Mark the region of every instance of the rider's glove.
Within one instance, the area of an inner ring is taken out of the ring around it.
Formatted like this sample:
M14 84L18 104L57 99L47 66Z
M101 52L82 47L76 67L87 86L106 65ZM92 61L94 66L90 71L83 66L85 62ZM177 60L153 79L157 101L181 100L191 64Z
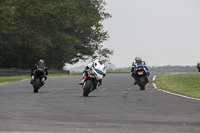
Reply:
M149 74L151 73L147 72L147 76L151 75Z

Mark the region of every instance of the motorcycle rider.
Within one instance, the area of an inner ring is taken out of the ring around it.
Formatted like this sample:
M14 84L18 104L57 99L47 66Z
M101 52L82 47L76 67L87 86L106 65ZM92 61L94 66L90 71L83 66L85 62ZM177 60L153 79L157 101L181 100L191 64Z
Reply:
M85 82L88 76L87 70L88 71L90 69L92 69L93 65L94 64L98 62L99 64L100 62L100 64L105 66L104 68L106 68L106 66L103 64L100 58L95 58L95 60L87 65L84 71L83 72L83 77L81 82L78 83L81 85L83 85ZM97 85L95 85L93 89L96 89L96 87L98 84L98 88L101 84L102 86L102 79L100 79L97 84ZM103 79L106 75L106 69L104 69L103 72Z
M198 63L197 66L198 71L200 72L200 63Z
M44 70L44 79L41 81L43 81L42 84L44 84L44 80L48 80L47 79L46 75L48 75L48 71L47 70L48 68L43 59L40 59L37 64L36 63L31 71L31 82L30 82L32 85L35 78L34 74L35 76L35 72L37 69L41 69Z
M146 65L145 61L142 61L142 58L138 56L136 57L135 58L135 62L132 63L132 67L131 70L132 74L131 75L135 80L134 85L136 85L138 83L136 73L137 66L142 65L143 66L145 71L147 74L148 77L150 74L148 71L148 67ZM147 77L147 79L147 84L149 81Z

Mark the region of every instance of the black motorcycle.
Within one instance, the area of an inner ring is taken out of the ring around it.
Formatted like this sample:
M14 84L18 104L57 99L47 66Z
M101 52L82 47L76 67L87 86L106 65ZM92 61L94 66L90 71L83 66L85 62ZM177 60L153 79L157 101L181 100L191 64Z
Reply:
M148 76L147 78L148 75L144 69L145 68L141 65L137 67L136 72L137 81L140 88L140 90L145 90L145 86L148 82Z
M88 76L85 82L82 87L83 87L83 96L86 97L90 94L89 93L96 89L98 81L97 78L98 77L96 73L94 71L90 70L88 71L87 72Z
M36 71L35 69L34 76L35 77L32 85L33 85L34 90L33 91L34 93L38 93L38 91L44 84L45 77L45 73L43 69L37 69Z

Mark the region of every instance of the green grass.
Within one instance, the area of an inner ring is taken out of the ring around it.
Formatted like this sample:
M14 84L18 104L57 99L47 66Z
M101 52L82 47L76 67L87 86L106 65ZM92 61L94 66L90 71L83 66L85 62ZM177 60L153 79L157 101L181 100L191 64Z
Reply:
M161 75L157 76L155 81L154 82L159 89L161 89L169 91L175 93L180 94L191 97L196 98L200 98L200 74L181 74L177 75Z
M30 79L32 77L28 76L4 76L6 77L2 76L4 77L0 77L0 84L10 82L14 82L26 79ZM48 77L63 76L70 76L79 75L83 75L79 73L75 74L51 74L46 77Z
M20 81L21 80L30 78L30 76L11 76L7 77L0 77L0 84L3 83L9 82L13 82Z

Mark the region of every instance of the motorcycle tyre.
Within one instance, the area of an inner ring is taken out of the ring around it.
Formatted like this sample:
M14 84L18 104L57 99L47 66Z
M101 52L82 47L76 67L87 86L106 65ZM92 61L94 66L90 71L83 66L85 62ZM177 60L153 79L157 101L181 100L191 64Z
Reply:
M83 95L84 97L88 97L89 93L91 92L91 88L93 87L93 81L91 80L87 80L86 83L83 88Z
M140 86L140 90L145 90L145 88L146 82L145 77L139 77L138 81L139 79L139 84L138 85Z
M34 86L33 84L34 89L34 93L38 93L38 91L40 87L40 80L41 79L37 78L35 80Z

